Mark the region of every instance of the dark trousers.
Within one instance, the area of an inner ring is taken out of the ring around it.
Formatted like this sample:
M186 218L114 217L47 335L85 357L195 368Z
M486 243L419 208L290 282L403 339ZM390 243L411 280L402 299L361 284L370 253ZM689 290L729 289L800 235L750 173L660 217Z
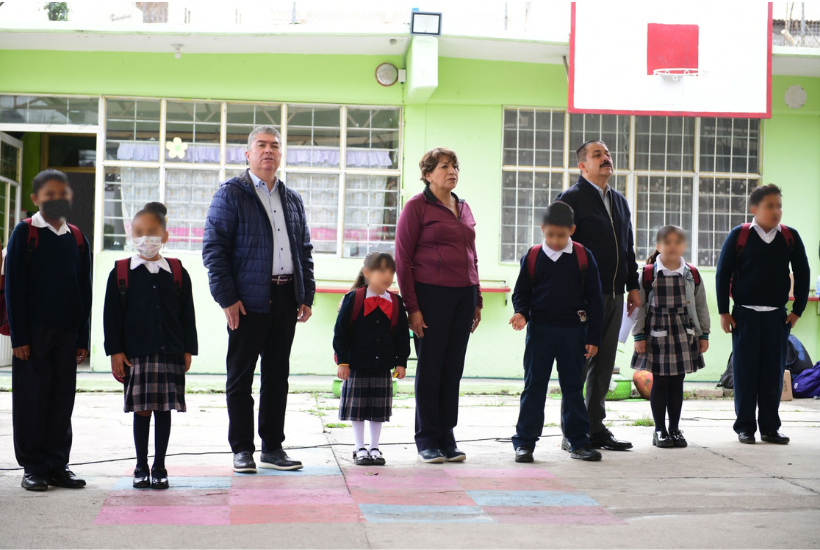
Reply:
M585 327L556 327L530 322L527 329L526 345L524 357L525 387L521 395L519 416L512 442L515 448L521 446L533 448L541 435L544 424L544 410L553 363L557 362L559 381L562 393L561 417L565 435L573 450L589 443L589 422L584 402L582 372L585 360Z
M45 475L51 470L63 469L68 464L72 441L71 419L75 399L77 363L77 332L59 328L32 327L30 331L31 347L31 357L26 361L12 358L12 398L14 445L17 460L27 473Z
M259 406L259 434L262 441L262 453L280 449L285 438L284 426L288 392L289 361L297 320L297 306L292 282L284 285L271 285L271 311L267 313L250 313L240 317L238 329L229 332L226 391L229 420L228 438L233 452L254 451L254 401L252 395L252 387L257 360L261 357L261 372Z
M424 329L424 338L415 338L418 360L415 382L416 418L415 423L415 439L418 450L447 448L456 445L453 429L457 424L460 381L463 373L466 351L477 302L477 291L475 287L447 287L417 283L415 287L419 306L428 327Z
M754 433L757 425L763 434L778 430L781 425L778 411L781 397L786 358L787 342L791 327L785 323L787 314L785 308L767 312L760 312L742 307L735 307L732 313L737 325L732 333L733 355L734 399L736 414L734 429L738 433L744 431ZM757 423L754 418L758 408Z

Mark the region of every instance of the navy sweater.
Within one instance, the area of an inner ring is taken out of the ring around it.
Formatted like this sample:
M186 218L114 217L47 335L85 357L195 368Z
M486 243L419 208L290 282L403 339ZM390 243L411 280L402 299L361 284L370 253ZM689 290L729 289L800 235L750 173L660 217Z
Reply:
M28 266L26 266L28 227L27 222L20 222L15 228L9 241L6 260L6 283L5 292L12 344L14 348L31 344L30 327L45 327L66 329L77 333L77 348L89 350L89 324L92 298L91 279L91 255L88 241L84 238L84 246L82 255L74 236L69 232L59 236L48 228L38 228L38 246L31 254Z
M795 242L791 250L785 238L778 230L773 241L768 244L763 241L754 228L750 229L746 245L741 255L737 256L736 247L740 231L739 225L731 231L723 245L718 263L716 275L716 289L719 314L729 313L730 283L732 299L735 305L752 305L782 308L789 302L790 280L790 264L794 277L794 302L791 311L801 317L807 304L810 280L810 270L803 242L795 229L789 227Z
M582 324L577 312L581 309L586 311L588 322L586 342L591 345L600 345L603 321L603 299L597 264L591 252L587 249L588 263L583 288L581 282L581 275L576 254L562 254L557 261L551 260L543 251L539 252L536 262L534 282L530 279L527 266L527 254L521 259L521 267L512 298L515 312L520 313L530 322L555 326L577 326Z
M372 372L391 370L397 366L406 367L410 351L409 325L403 300L398 296L399 317L395 330L391 330L390 319L378 308L365 317L364 312L364 304L351 328L350 321L355 299L355 290L346 294L342 302L335 325L333 345L336 356L337 364L348 364L352 370Z
M576 229L572 239L583 244L594 254L599 266L602 291L607 294L624 294L624 287L628 291L639 289L638 268L635 257L631 217L628 204L624 196L612 189L609 194L612 216L608 213L599 193L591 183L580 176L578 181L566 191L558 195L557 199L570 205L574 210Z
M103 317L106 355L125 353L127 358L141 357L164 352L177 354L190 353L195 356L198 352L198 344L191 281L187 271L183 267L181 292L178 300L172 274L161 269L157 274L151 274L144 264L131 271L129 264L129 276L125 307L123 311L115 267L109 275L106 291Z

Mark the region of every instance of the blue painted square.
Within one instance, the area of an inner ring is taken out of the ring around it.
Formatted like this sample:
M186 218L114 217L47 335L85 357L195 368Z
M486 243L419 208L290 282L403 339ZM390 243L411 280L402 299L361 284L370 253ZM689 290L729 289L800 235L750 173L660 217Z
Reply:
M550 491L482 491L472 490L467 492L477 505L482 506L598 506L597 501L582 493Z
M273 476L342 476L341 471L337 465L305 465L301 470L286 471L271 469L258 468L257 473L253 474L234 473L234 476L272 475Z
M226 476L200 477L187 477L183 476L175 477L170 473L169 478L170 489L226 489L230 489L231 485L231 478ZM133 481L133 477L122 477L113 485L112 490L135 490L132 485Z
M418 523L494 523L493 519L487 515L479 506L422 506L400 505L366 504L359 504L359 508L368 522L380 523L395 522Z

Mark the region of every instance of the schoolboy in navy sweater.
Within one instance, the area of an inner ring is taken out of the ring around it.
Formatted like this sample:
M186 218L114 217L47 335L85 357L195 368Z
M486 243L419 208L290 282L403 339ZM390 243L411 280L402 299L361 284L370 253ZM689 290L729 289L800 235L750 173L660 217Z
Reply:
M72 198L72 192L65 174L55 170L45 170L34 178L31 199L40 210L30 221L38 236L36 247L31 251L29 223L24 221L16 226L9 241L5 266L6 285L5 292L13 352L12 367L13 394L12 399L15 455L25 472L21 486L27 490L44 491L51 485L68 488L85 487L85 481L77 478L68 468L72 437L71 419L75 397L77 365L85 360L89 346L89 324L91 305L91 260L89 242L83 237L81 247L74 232L66 223Z
M782 214L781 190L772 184L755 188L749 197L750 211L754 216L745 245L741 249L738 245L743 225L731 230L722 248L717 267L716 286L721 325L724 331L732 334L733 352L734 397L736 413L734 428L741 443L755 443L754 433L759 425L762 441L786 445L790 439L778 431L781 425L778 411L785 367L788 336L805 309L808 299L810 270L803 243L796 231L790 227L786 229L793 242L787 240L780 225ZM786 310L791 285L790 266L794 277L794 301L790 314ZM729 311L730 292L734 303L731 315ZM758 409L757 424L755 420L756 405Z
M516 451L515 462L532 462L535 445L541 434L544 423L544 408L553 362L557 360L559 382L562 392L562 417L565 435L571 447L572 458L590 461L601 460L601 454L591 446L588 435L590 426L583 396L582 368L586 359L595 356L601 337L603 318L603 298L597 265L590 251L570 240L575 229L573 209L561 201L552 204L545 212L542 225L545 240L537 255L532 278L529 264L529 253L522 258L520 272L512 298L515 311L510 323L516 331L528 325L524 358L525 388L521 396L519 417L512 443ZM577 245L585 252L586 261L580 256Z

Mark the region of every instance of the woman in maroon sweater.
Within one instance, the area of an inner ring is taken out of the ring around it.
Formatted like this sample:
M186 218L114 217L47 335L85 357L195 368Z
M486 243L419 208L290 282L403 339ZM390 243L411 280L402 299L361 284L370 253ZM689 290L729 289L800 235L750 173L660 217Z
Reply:
M407 202L399 218L396 237L397 278L415 337L418 360L415 382L416 415L415 438L420 460L434 463L463 461L467 456L457 448L453 430L457 423L460 380L462 376L467 345L470 335L477 327L481 319L482 300L480 291L475 242L475 221L467 203L452 193L458 182L459 167L456 154L449 149L437 148L426 153L420 162L421 178L427 188Z

